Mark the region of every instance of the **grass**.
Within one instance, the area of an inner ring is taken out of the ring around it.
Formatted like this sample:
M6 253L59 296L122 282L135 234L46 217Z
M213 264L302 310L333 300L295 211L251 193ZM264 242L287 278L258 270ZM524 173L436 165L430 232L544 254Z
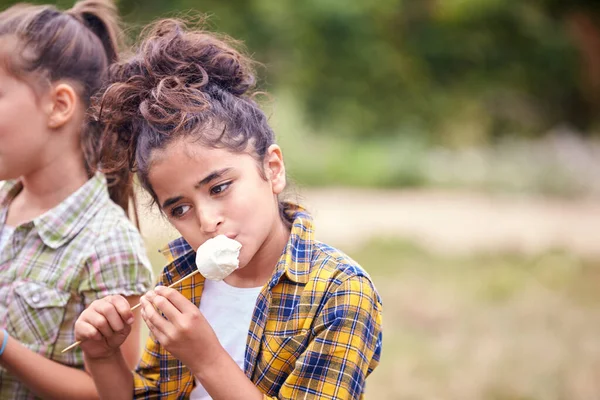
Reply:
M368 381L367 399L544 400L587 400L600 398L600 382L597 370L600 365L600 323L598 305L600 298L600 261L587 261L560 251L529 257L512 254L482 254L465 257L448 257L432 254L408 243L395 240L378 240L350 254L367 268L376 284L384 302L384 344L381 364Z
M600 260L586 260L558 250L533 256L514 254L474 254L467 257L449 257L432 253L406 242L394 239L379 239L348 253L365 267L372 277L384 301L384 343L381 363L367 382L367 399L389 399L410 400L433 399L456 400L591 400L600 398L600 308ZM155 249L163 241L156 236L148 239L148 249ZM160 255L150 251L157 273L163 262ZM171 235L166 228L164 237Z

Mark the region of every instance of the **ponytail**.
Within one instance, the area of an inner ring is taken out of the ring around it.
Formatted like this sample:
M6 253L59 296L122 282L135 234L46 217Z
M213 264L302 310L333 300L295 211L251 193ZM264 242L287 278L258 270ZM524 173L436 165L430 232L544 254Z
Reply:
M122 34L119 25L116 6L110 0L84 0L78 2L66 13L79 21L95 34L100 40L103 46L107 61L111 63L118 61L119 50L122 46ZM137 210L133 189L133 175L127 167L123 169L106 173L110 198L128 213L130 199L132 202L136 223L138 219ZM98 147L94 144L84 149L88 156L88 163L93 160L95 165L99 158ZM92 135L97 136L99 132L94 132L91 122L87 128L93 132L88 132L85 136Z
M70 10L66 11L66 14L70 15L81 22L99 38L104 48L107 59L110 63L117 62L119 52L122 42L122 36L117 15L117 10L115 4L107 0L84 0L76 3Z
M7 71L31 83L36 89L45 83L66 79L78 83L79 96L86 108L90 105L92 96L105 82L109 65L117 60L123 36L120 29L116 5L110 0L83 0L76 3L71 10L63 12L53 6L17 4L0 13L0 35L16 39L16 51L1 49L6 63ZM126 168L107 174L110 198L127 212L129 207L129 199L133 196L132 183L132 174ZM82 132L81 141L87 169L90 176L101 167L98 163L100 159L99 132L93 121L89 121Z

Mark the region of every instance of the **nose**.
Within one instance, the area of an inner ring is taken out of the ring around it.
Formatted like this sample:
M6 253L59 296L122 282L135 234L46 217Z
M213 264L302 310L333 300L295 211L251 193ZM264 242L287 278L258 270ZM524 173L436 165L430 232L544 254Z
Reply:
M219 228L223 221L223 217L221 213L218 208L214 207L208 207L196 207L197 215L200 225L202 232L207 235L211 235L217 232Z

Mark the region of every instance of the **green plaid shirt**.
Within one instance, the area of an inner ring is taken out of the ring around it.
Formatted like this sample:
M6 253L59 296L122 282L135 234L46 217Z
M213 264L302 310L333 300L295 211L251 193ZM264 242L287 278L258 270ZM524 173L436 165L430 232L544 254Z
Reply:
M83 355L80 349L61 354L61 350L74 341L74 324L81 312L94 300L114 293L126 296L143 294L152 287L151 269L140 234L128 219L122 209L109 199L105 177L98 173L57 206L30 222L17 226L0 251L0 326L7 329L9 334L30 349L59 363L83 369ZM0 399L35 399L34 395L4 369L0 368ZM9 203L21 189L21 184L16 181L0 182L0 231L4 227Z
M289 213L294 220L290 238L275 268L273 275L259 294L248 333L245 357L245 373L264 395L265 400L318 399L363 399L366 378L379 363L382 346L382 307L381 300L368 274L353 260L342 252L315 240L311 217L300 207L291 205ZM194 377L186 367L150 336L134 379L134 399L187 400L195 384ZM170 243L164 253L170 263L161 274L161 284L167 285L196 270L195 251L181 238ZM199 308L205 279L198 274L175 287Z

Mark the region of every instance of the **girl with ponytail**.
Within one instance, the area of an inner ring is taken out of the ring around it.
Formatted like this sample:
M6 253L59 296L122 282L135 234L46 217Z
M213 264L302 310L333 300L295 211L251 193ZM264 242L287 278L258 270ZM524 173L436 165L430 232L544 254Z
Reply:
M368 274L356 262L342 252L317 240L310 215L299 205L279 199L287 183L282 152L264 114L253 99L254 74L251 61L237 50L234 41L203 30L191 30L178 20L162 20L149 27L140 46L131 58L110 67L108 84L94 97L93 112L101 131L102 165L110 171L131 167L137 170L139 180L181 236L163 251L169 261L161 276L160 285L141 298L141 313L151 332L138 369L132 373L127 367L120 345L128 334L127 321L134 317L126 300L117 296L96 301L82 313L74 329L84 351L86 364L103 399L307 399L357 399L363 397L366 378L378 364L381 351L381 301ZM196 274L172 288L166 287L195 271L195 251L204 241L223 234L242 244L238 268L222 281L213 281Z
M151 286L151 273L141 236L126 214L131 196L131 175L128 168L116 169L108 176L98 172L99 133L97 124L86 117L91 97L102 85L109 65L117 59L120 35L115 6L110 0L82 0L65 13L51 6L14 5L0 14L0 399L58 398L63 399L98 398L92 378L84 370L84 358L81 350L63 354L59 351L74 340L74 325L81 312L96 299L119 294L134 305ZM127 367L133 368L139 356L139 320L133 317L127 326L131 334L121 347Z

